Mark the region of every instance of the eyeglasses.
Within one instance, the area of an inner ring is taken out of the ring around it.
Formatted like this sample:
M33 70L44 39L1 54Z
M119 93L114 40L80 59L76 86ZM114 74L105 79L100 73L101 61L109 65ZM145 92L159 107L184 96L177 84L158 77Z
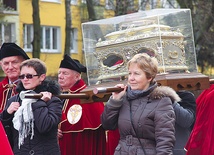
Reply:
M31 79L35 76L40 76L38 75L26 74L27 75L23 74L19 76L19 79L24 79L26 76L27 79Z

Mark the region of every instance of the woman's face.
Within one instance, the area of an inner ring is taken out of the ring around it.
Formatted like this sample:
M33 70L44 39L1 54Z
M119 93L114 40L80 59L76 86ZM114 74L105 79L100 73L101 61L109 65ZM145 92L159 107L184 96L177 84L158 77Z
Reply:
M28 89L32 90L36 88L37 86L41 84L41 83L45 78L45 74L43 74L39 76L37 74L35 70L33 69L35 68L24 66L23 66L20 73L20 76L19 76L23 85L25 89L30 90Z
M139 67L136 63L131 63L128 70L129 73L128 78L128 82L132 90L145 90L149 87L151 79L152 78L148 79L147 78L145 72L141 69Z

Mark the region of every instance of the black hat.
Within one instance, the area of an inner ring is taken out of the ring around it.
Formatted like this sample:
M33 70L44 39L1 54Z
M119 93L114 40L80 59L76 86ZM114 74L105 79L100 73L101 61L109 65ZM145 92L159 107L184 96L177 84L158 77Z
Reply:
M81 62L77 61L79 60L73 59L69 56L66 54L65 56L64 54L64 59L61 61L59 69L60 68L65 68L69 69L74 70L80 73L83 72L85 73L86 71L86 67L79 63Z
M3 43L2 47L1 45L0 54L0 60L6 57L15 56L22 56L25 60L30 58L28 56L27 54L26 54L24 50L14 43Z

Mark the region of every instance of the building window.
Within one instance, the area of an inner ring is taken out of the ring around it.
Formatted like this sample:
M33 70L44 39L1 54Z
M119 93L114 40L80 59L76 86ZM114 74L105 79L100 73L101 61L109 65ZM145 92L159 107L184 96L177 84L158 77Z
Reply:
M16 42L15 31L15 24L13 23L1 23L0 26L0 45L1 45L5 42Z
M71 45L70 52L73 53L78 53L78 47L77 49L78 45L77 47L78 43L77 32L78 32L77 28L72 28L71 33Z
M46 2L51 2L60 3L61 0L40 0Z
M86 0L81 0L82 3L86 4Z
M70 3L71 1L71 5L77 5L78 1L76 0L71 0Z
M60 43L59 44L58 38L60 38L59 29L60 31L59 27L53 27L45 26L41 26L41 52L49 52L54 53L59 51L59 47ZM24 49L27 51L32 51L32 45L31 43L33 39L33 26L31 25L24 25Z
M100 4L100 0L93 0L93 5L99 5Z
M100 0L92 0L92 4L95 5L99 5L100 4ZM81 0L81 3L86 4L87 3L86 0ZM76 0L72 0L70 1L74 1Z
M27 51L31 51L32 50L32 46L31 43L33 39L33 26L31 25L24 25L24 34L23 32L24 36L24 49Z
M115 9L114 2L111 0L107 0L105 1L106 3L106 7L105 5L106 9L113 10Z

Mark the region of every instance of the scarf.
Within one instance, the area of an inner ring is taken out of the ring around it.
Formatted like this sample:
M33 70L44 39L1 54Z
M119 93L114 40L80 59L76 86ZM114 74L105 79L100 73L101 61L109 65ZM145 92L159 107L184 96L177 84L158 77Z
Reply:
M14 128L18 131L19 135L18 142L19 150L20 148L20 146L23 145L24 141L24 137L25 138L31 134L30 140L31 139L33 139L34 133L34 119L33 115L32 108L31 104L37 101L37 99L33 99L26 98L22 99L22 103L21 105L16 112L15 111L14 117L12 121L13 121ZM28 93L32 91L30 90L26 91L22 91L20 94L24 93Z
M157 83L155 82L151 84L150 84L149 88L145 90L132 90L130 86L128 86L127 93L127 99L129 100L133 100L138 98L141 97L149 95L157 86Z

